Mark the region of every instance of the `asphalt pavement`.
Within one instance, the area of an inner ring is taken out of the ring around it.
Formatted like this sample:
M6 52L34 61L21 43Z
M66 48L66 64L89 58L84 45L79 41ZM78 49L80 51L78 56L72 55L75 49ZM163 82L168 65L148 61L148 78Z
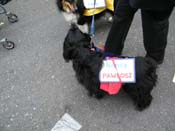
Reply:
M69 23L65 21L64 16L60 13L58 11L55 4L55 0L14 0L5 6L8 10L18 15L19 21L13 24L9 23L5 16L0 15L0 20L6 23L0 27L0 35L6 37L15 42L16 46L13 50L7 50L0 45L0 127L0 131L50 131L58 120L66 113L68 113L83 126L80 131L175 131L175 85L172 81L175 71L175 10L170 19L170 26L167 46L165 60L163 64L158 67L158 83L152 93L154 98L150 107L142 112L137 111L129 97L122 91L117 96L109 96L99 101L94 98L89 97L86 90L77 81L71 63L65 63L62 56L62 48L64 39L69 27ZM135 17L125 43L123 54L133 56L139 55L144 57L145 53L143 45L140 11L139 10ZM95 43L105 42L110 26L104 19L95 22L96 32L94 39Z

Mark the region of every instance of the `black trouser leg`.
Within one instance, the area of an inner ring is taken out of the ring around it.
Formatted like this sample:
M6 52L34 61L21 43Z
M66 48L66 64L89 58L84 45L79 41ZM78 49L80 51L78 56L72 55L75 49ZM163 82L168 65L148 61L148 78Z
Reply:
M107 38L105 45L105 52L108 52L116 55L120 55L124 46L124 42L130 26L132 22L133 18L134 15L137 10L130 7L128 0L118 0L115 11L114 16L114 20L113 22Z
M110 31L108 35L107 40L105 44L105 52L108 52L116 55L120 55L124 46L124 42L130 26L132 22L134 14L135 14L136 10L136 9L131 8L129 5L128 0L118 0L116 7L114 16L114 20L111 27Z
M141 11L142 15L142 22L143 32L144 46L147 53L146 56L149 57L150 57L157 61L159 64L163 62L165 51L167 43L168 30L169 26L169 22L168 20L170 15L172 11L172 9L167 9L169 10L155 11L147 10L143 10Z

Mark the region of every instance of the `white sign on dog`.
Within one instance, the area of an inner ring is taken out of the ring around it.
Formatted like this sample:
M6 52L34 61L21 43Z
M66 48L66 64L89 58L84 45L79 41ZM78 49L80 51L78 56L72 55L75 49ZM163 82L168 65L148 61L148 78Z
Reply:
M106 7L106 1L104 0L83 0L85 8L88 9L97 8L101 8Z
M123 59L119 58L115 59L113 57L113 61L112 59L108 59L103 61L103 65L101 70L100 73L100 81L103 82L120 82L121 79L121 82L128 83L135 83L136 79L135 70L135 59L133 58L127 58Z

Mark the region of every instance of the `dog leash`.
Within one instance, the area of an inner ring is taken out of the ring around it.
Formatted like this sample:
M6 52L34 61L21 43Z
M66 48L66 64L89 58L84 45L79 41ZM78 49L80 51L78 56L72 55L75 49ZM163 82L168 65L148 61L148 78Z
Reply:
M94 9L93 13L91 24L90 29L90 34L91 40L90 45L91 43L91 49L93 46L93 39L95 35L95 10ZM96 0L94 0L94 8L95 9Z

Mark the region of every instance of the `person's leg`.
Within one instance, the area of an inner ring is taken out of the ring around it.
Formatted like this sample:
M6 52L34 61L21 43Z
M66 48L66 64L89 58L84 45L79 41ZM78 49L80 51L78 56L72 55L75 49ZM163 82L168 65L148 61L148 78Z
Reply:
M172 11L172 9L166 9L168 10L157 11L143 10L141 11L142 15L142 21L143 33L144 45L146 52L147 52L146 57L150 57L154 59L159 64L161 64L162 63L164 59L165 49L167 44L167 40L169 24L169 20L168 20L170 15Z
M124 46L124 42L130 26L134 15L137 10L138 9L135 9L131 8L128 2L128 0L118 0L115 11L113 22L109 33L105 44L105 52L111 53L116 55L120 55Z

